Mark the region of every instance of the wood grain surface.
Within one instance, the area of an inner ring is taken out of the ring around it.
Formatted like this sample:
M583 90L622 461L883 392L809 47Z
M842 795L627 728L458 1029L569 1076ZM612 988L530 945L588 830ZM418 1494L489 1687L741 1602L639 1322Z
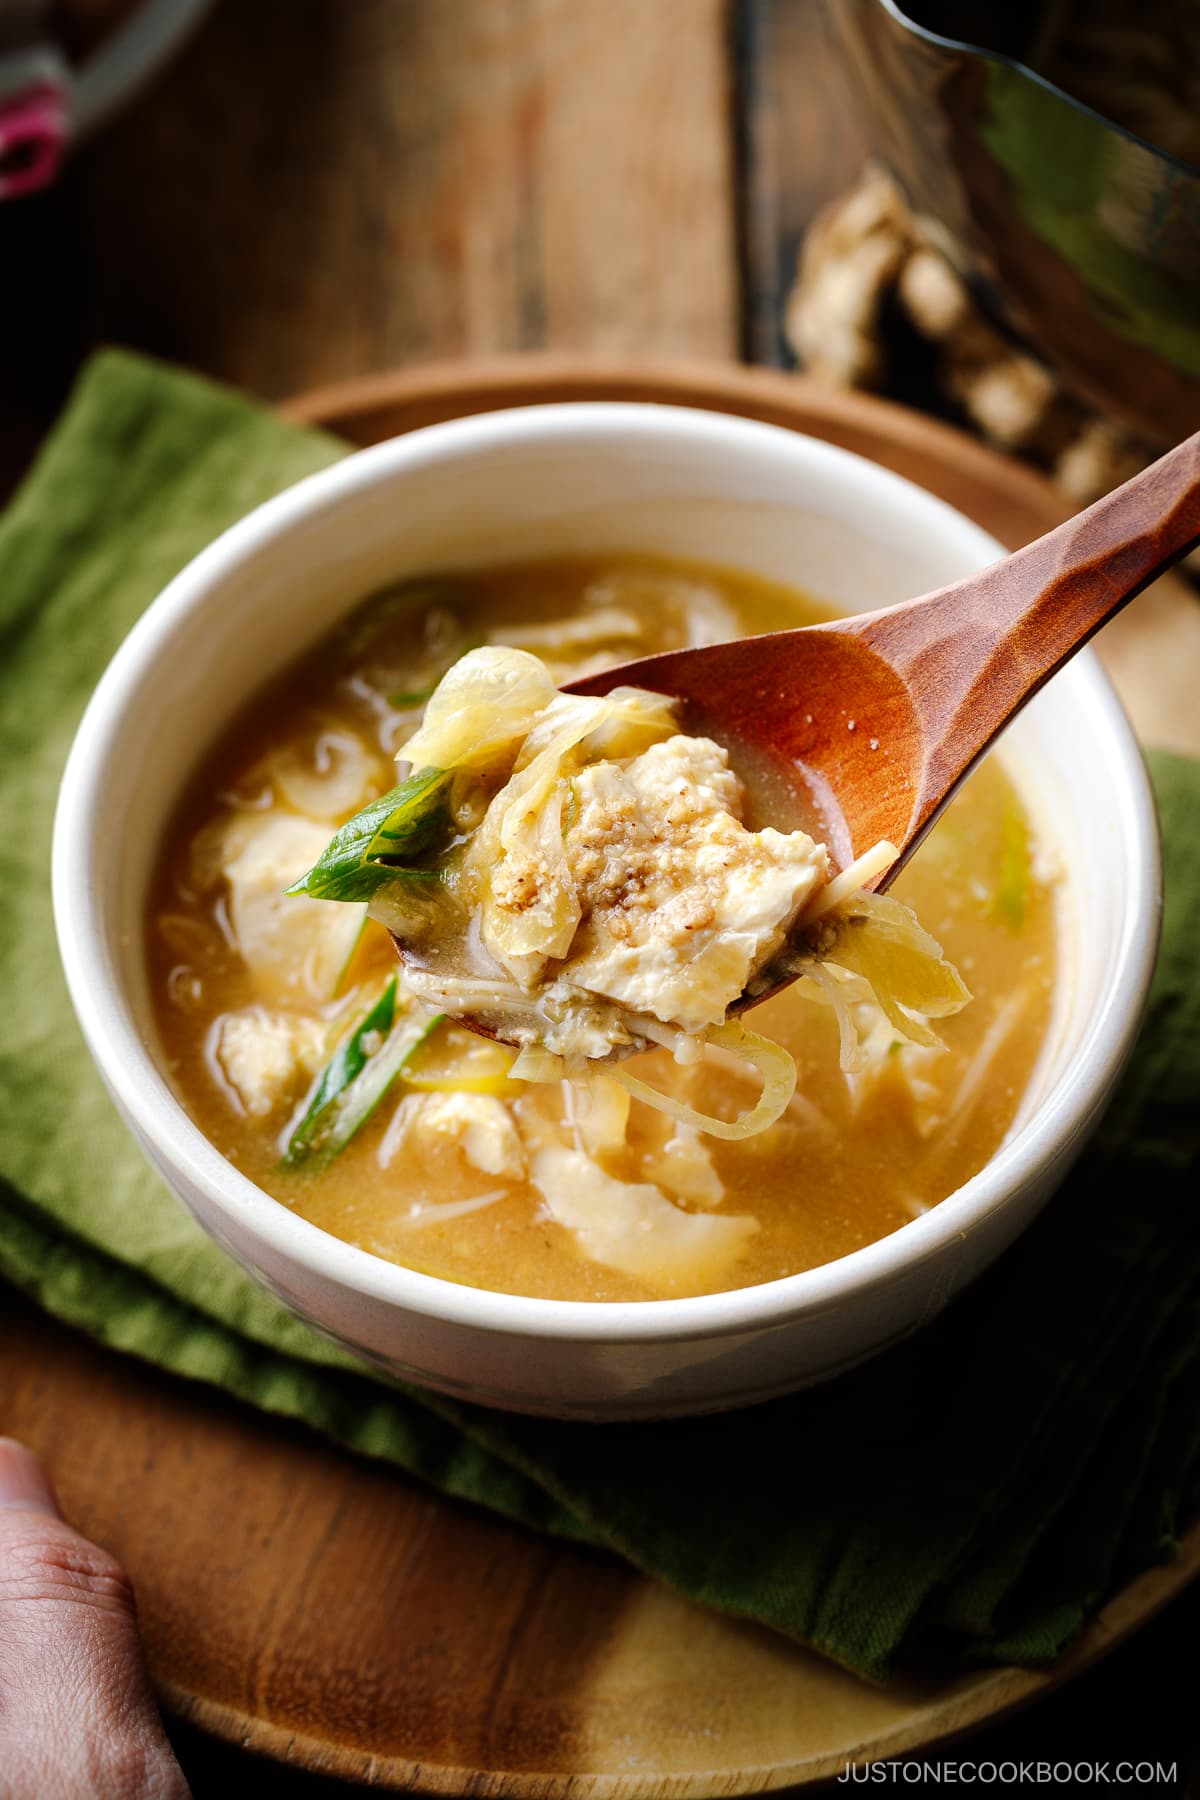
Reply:
M574 1795L627 1800L740 1793L831 1778L851 1759L869 1760L940 1742L1029 1699L1099 1656L1186 1582L1200 1560L1200 1532L1190 1538L1184 1560L1152 1570L1108 1607L1056 1675L1000 1670L938 1682L871 1687L770 1633L702 1612L601 1554L553 1543L441 1498L393 1471L344 1454L307 1432L110 1354L14 1301L0 1315L1 1423L46 1456L70 1517L127 1563L137 1586L150 1662L167 1708L233 1743L300 1768L386 1788L528 1800ZM518 358L468 373L401 375L292 405L291 414L334 424L354 440L490 404L637 393L770 416L831 438L876 448L879 459L954 493L983 524L1016 540L1034 535L1056 516L1057 500L1041 482L945 430L868 399L826 396L787 376L695 368L655 379L648 372ZM978 471L974 492L964 489L964 467Z
M427 360L552 346L587 353L787 359L777 315L807 218L854 178L864 142L825 35L818 0L351 0L220 0L179 57L128 109L72 159L56 188L0 211L0 493L18 477L87 353L112 340L175 359L272 399L318 384Z
M565 0L353 0L225 0L188 54L88 156L84 205L107 226L95 249L96 305L109 331L272 396L355 372L438 357L539 347L735 354L737 309L729 78L723 0L608 0L596 7ZM275 104L262 105L264 70Z
M1045 1690L1050 1679L1037 1673L995 1670L942 1685L912 1681L874 1688L767 1632L705 1614L602 1554L557 1545L435 1496L390 1471L346 1456L314 1436L88 1344L19 1301L0 1316L0 1371L7 1426L46 1457L68 1515L93 1539L113 1548L134 1575L144 1639L166 1707L251 1752L381 1789L533 1800L667 1800L753 1792L836 1776L848 1761L896 1755L964 1730ZM1182 1562L1151 1571L1107 1608L1055 1680L1077 1674L1153 1613L1200 1565L1200 1534L1192 1536Z

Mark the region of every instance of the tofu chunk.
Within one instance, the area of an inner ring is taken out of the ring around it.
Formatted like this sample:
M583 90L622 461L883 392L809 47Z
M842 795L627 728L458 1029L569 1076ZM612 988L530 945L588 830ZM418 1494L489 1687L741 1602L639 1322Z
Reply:
M386 1168L403 1149L435 1156L459 1152L470 1165L488 1175L516 1181L525 1175L525 1155L513 1119L503 1102L497 1097L458 1092L409 1095L400 1103L379 1148L379 1162Z
M292 1098L311 1079L324 1052L325 1028L319 1020L272 1011L257 1005L224 1015L217 1026L215 1057L227 1082L233 1088L248 1116L267 1117L282 1101Z
M655 1166L659 1181L669 1193L692 1204L706 1209L718 1206L724 1197L724 1187L712 1160L711 1148L695 1127L678 1122L658 1153Z
M563 980L692 1032L721 1021L757 969L782 947L788 930L813 892L828 880L827 852L803 832L749 831L740 823L743 795L725 750L710 740L677 735L650 747L624 766L610 761L587 766L574 778L575 808L564 835L567 866L582 908L582 922L557 973Z
M225 834L224 872L228 885L228 917L237 948L250 970L260 997L266 1001L327 1000L331 995L361 929L366 907L287 896L284 891L318 861L329 839L328 826L288 811L235 813Z

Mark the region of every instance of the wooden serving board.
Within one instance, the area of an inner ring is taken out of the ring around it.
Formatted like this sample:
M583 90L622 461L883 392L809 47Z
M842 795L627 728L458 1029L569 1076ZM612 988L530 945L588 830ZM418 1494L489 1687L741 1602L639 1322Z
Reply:
M551 1542L445 1499L387 1468L346 1455L318 1437L97 1347L6 1294L0 1329L2 1424L46 1457L70 1518L123 1559L137 1586L149 1657L165 1706L221 1737L293 1764L388 1789L546 1800L568 1795L624 1800L744 1793L832 1778L846 1765L925 1747L1002 1713L1075 1674L1147 1618L1200 1568L1200 1529L1191 1533L1182 1560L1150 1571L1113 1599L1053 1675L998 1669L938 1684L903 1681L878 1690L766 1631L705 1613L604 1555ZM713 407L805 430L864 453L937 491L1014 546L1060 517L1059 500L1038 478L943 427L871 398L823 394L795 377L717 366L651 370L546 357L411 371L302 397L285 410L362 443L468 412L560 399L634 398ZM1105 650L1135 717L1152 740L1200 751L1200 721L1186 703L1200 676L1200 608L1181 582L1163 582L1105 633Z

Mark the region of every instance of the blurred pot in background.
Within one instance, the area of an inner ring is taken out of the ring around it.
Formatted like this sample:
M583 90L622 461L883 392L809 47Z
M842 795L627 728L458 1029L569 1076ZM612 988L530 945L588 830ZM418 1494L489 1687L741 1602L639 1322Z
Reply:
M1155 443L1178 440L1200 426L1200 0L927 0L827 0L835 35L882 159L900 182L926 230L996 316L1020 333L1080 393Z
M18 198L52 183L70 144L101 123L158 70L213 0L0 0L0 200Z

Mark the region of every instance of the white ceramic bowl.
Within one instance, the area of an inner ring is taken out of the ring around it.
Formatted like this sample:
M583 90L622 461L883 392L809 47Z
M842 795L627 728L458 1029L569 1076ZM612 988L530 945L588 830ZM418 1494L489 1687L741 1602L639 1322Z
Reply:
M772 427L684 409L579 403L497 413L433 427L364 451L286 491L223 535L173 581L127 638L98 687L68 760L56 822L54 900L62 954L75 1006L101 1073L143 1151L210 1234L295 1311L364 1356L405 1378L465 1397L526 1411L595 1418L675 1415L756 1401L832 1375L918 1327L1005 1248L1040 1209L1087 1138L1126 1058L1145 1000L1159 928L1159 861L1153 807L1140 754L1117 701L1092 655L1083 653L1027 708L1008 734L1006 755L1060 847L1065 873L1062 1005L1014 1131L984 1170L936 1208L870 1247L801 1275L714 1296L623 1305L549 1301L476 1290L406 1270L338 1241L278 1204L230 1165L189 1120L161 1068L141 951L145 890L164 825L198 757L257 688L369 592L412 573L572 551L636 550L694 556L791 581L847 610L867 609L931 589L995 559L1001 547L966 519L916 487L842 450Z

